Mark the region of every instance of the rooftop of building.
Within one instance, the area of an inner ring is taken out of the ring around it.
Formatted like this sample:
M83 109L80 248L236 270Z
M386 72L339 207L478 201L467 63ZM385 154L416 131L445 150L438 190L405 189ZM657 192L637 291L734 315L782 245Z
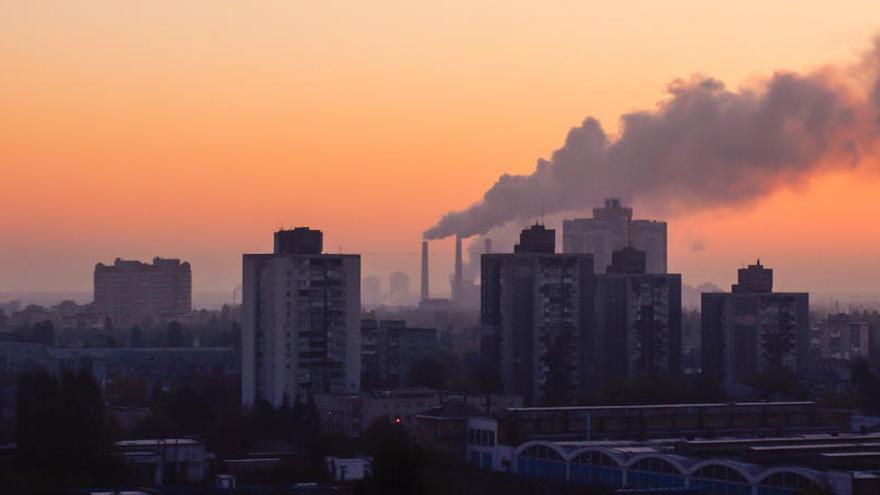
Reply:
M776 401L774 402L732 402L698 403L656 404L612 405L580 406L525 407L515 408L508 408L507 411L520 412L530 412L577 411L604 410L653 409L709 408L747 407L766 406L781 406L792 407L815 406L818 404L813 401Z

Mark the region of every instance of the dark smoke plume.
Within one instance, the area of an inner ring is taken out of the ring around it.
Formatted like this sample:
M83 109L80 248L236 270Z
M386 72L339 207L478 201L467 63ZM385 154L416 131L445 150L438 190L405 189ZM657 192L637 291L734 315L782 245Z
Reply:
M803 75L781 71L755 87L732 92L717 80L701 77L675 81L667 87L670 97L654 110L623 115L620 138L610 140L597 120L587 117L580 126L570 130L562 147L554 152L550 160L540 159L531 175L502 175L477 203L464 210L448 213L423 234L426 239L437 239L459 234L465 237L483 234L510 221L521 221L547 213L584 209L600 204L603 197L614 196L666 213L747 203L761 197L786 184L795 184L819 169L853 167L869 159L880 128L880 79L877 75L880 59L880 40L859 66L842 72L826 69Z

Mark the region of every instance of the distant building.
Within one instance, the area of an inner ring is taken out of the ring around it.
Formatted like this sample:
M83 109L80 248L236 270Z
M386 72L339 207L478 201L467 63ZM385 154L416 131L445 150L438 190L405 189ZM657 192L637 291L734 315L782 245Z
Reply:
M520 241L511 254L483 254L481 260L481 322L486 331L481 347L481 356L498 368L505 393L523 395L526 404L573 403L587 386L587 372L590 368L588 342L592 336L594 294L593 257L588 254L555 254L555 232L539 224L521 232Z
M592 381L597 387L596 392L600 392L610 378L675 374L681 372L681 275L675 274L645 273L645 253L630 247L613 252L612 261L605 273L596 276L595 337L586 348L595 356L590 361Z
M811 332L810 351L814 360L849 361L860 358L869 359L870 325L866 322L854 320L850 315L843 313L828 316L825 321L814 323Z
M94 299L92 311L118 319L126 320L147 317L167 318L187 314L192 310L192 276L190 264L176 259L157 258L150 264L117 258L113 265L109 266L99 263L94 268Z
M593 208L593 218L572 219L563 221L563 252L567 254L576 253L588 253L594 255L594 268L597 273L602 273L611 262L612 252L630 246L646 252L646 273L667 273L667 224L661 221L645 220L632 220L632 208L623 206L620 200L616 198L605 199L604 207Z
M381 281L378 276L370 275L362 279L362 302L365 307L373 307L378 306L381 302L382 297L381 290Z
M410 302L410 280L408 274L398 271L394 271L389 277L389 297L391 305L397 305Z
M275 252L270 254L245 254L243 258L242 319L242 402L246 407L263 398L277 407L286 401L293 402L309 393L333 392L338 393L354 392L360 389L361 334L360 329L360 255L322 254L322 232L305 228L275 232Z
M720 380L728 390L761 372L776 371L803 372L808 367L810 339L809 312L809 295L805 293L788 293L772 292L773 271L763 267L760 262L738 271L738 283L733 285L731 293L702 293L702 371Z
M432 328L409 328L404 321L367 319L362 321L361 326L362 337L361 356L362 371L361 382L366 389L383 388L396 388L410 385L410 372L414 364L427 356L435 349L437 341L437 330Z

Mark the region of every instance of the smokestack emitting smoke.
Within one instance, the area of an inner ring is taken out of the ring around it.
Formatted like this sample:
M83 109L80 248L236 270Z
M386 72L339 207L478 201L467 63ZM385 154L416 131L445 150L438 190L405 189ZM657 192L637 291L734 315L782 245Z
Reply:
M455 234L465 237L483 234L510 221L522 221L546 213L586 209L612 193L630 204L635 198L644 206L653 207L655 213L733 205L755 200L786 184L803 180L817 170L854 167L871 155L880 130L880 79L876 78L880 63L880 37L862 63L847 70L824 69L806 75L779 72L756 87L735 91L727 90L720 81L702 77L675 81L667 87L670 97L653 110L624 114L619 139L610 140L597 120L590 118L568 132L564 145L553 153L550 160L539 159L531 175L502 175L481 200L466 209L448 213L423 234L426 239L441 239Z
M428 241L424 240L422 243L422 255L421 278L421 301L429 300L429 281L428 258Z
M456 235L455 246L455 261L452 294L452 301L460 301L463 284L462 250L462 238L460 235Z
M484 243L484 253L487 254L492 254L492 242L491 238L485 238Z

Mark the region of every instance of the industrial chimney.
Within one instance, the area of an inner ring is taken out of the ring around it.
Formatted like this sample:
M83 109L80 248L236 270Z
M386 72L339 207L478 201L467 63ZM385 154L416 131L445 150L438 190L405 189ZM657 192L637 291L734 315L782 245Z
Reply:
M484 243L484 254L492 254L492 239L490 238L485 238Z
M460 235L456 235L455 246L455 260L454 275L452 293L452 300L454 301L461 302L463 286L462 247L462 239Z
M423 240L422 245L421 275L421 301L425 301L429 299L429 281L428 258L428 241Z

